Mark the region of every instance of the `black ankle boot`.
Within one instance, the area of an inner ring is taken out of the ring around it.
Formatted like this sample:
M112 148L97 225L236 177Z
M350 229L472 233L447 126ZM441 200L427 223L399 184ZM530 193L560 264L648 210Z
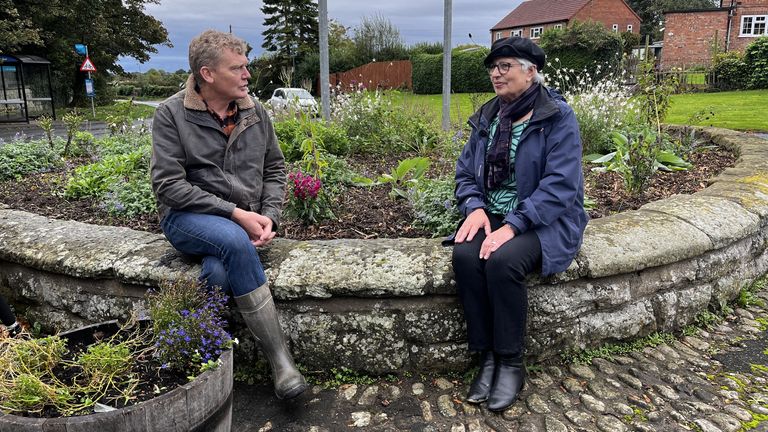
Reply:
M480 403L485 401L488 399L492 384L496 365L496 359L493 351L486 351L482 353L480 361L480 368L477 374L471 383L468 394L466 398L467 402L474 403Z
M493 383L488 400L488 410L497 412L504 410L513 404L518 398L524 384L525 376L525 367L523 366L522 357L516 356L497 356L497 363Z

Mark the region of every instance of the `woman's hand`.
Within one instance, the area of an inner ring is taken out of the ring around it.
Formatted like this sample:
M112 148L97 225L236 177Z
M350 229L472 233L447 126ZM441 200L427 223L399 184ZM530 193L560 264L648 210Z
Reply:
M454 243L462 243L465 241L471 241L480 229L484 229L486 236L491 235L491 229L490 222L485 212L482 208L478 208L469 214L455 236Z
M504 224L503 226L490 234L486 238L483 242L480 249L480 259L489 259L490 255L505 243L515 237L514 231L510 225Z

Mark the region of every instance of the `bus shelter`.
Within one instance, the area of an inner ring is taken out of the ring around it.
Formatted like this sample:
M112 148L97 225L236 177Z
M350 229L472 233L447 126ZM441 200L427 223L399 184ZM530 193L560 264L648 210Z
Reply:
M2 54L0 58L0 122L15 122L24 121L28 123L32 119L45 115L50 115L55 120L55 111L53 99L53 92L51 83L50 62L42 57L31 55L12 55Z

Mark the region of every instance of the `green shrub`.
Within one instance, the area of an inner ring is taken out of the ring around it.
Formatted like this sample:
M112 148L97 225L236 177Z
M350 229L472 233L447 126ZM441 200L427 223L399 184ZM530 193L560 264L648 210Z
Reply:
M435 120L428 112L417 109L409 109L393 104L390 98L384 98L380 92L355 91L348 93L341 93L334 95L331 108L333 120L343 127L350 141L350 152L369 154L396 153L422 147L425 142L436 147L442 138L439 127L435 124Z
M412 78L413 92L416 94L438 94L442 92L442 54L418 54L411 57L412 69Z
M759 89L768 88L768 36L764 36L758 38L747 46L744 55L744 63L752 70L748 82L748 88L753 89Z
M279 144L287 161L295 161L300 159L304 154L300 151L302 142L306 139L314 136L320 146L324 151L335 155L342 156L350 153L350 140L342 126L332 122L328 123L316 122L310 119L291 118L281 121L275 122L274 125Z
M487 48L478 47L473 49L462 51L454 50L452 54L451 75L451 91L454 93L485 93L493 91L492 85L485 68L483 62L489 51Z
M493 91L487 72L484 67L483 60L490 50L483 47L469 47L471 48L456 49L452 50L451 77L451 91L455 93L469 93L474 92L481 93ZM413 56L411 60L413 69L412 75L413 85L413 92L417 94L438 94L442 92L443 54L421 54Z
M156 212L157 208L151 184L151 179L148 171L144 171L139 173L131 178L123 178L110 185L109 190L105 195L103 203L111 214L132 217L142 214L148 214Z
M612 151L613 143L610 137L611 131L622 127L635 117L634 112L634 105L630 91L624 84L620 76L612 75L599 78L584 71L571 72L564 69L556 69L549 77L558 82L565 83L568 91L563 95L573 109L579 124L580 135L583 143L583 153L587 155L597 153L602 154Z
M415 216L415 225L432 233L433 237L447 236L457 229L461 216L458 210L454 194L455 182L453 178L440 178L438 179L423 179L418 182L417 187L413 189L409 197Z
M739 52L731 52L715 55L711 71L714 81L711 85L720 90L729 90L742 89L746 88L749 77L749 70L746 65L742 56Z
M129 153L109 156L98 162L76 168L73 175L68 180L65 189L65 196L71 198L93 197L98 198L103 197L118 182L125 178L135 177L139 171L148 171L150 152L146 149L139 149Z
M0 181L15 179L19 179L24 176L33 173L46 172L63 165L63 161L59 154L45 141L41 140L27 142L17 141L0 146Z

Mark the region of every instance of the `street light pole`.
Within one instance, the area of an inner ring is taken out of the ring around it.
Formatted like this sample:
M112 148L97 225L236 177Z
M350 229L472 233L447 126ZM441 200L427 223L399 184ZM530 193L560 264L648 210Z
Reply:
M327 123L330 119L329 70L328 22L327 9L327 0L318 0L319 22L320 66L320 89L322 113L323 118Z
M444 31L443 54L443 67L442 122L442 130L448 131L450 127L450 102L451 80L451 40L452 18L452 0L444 0Z

